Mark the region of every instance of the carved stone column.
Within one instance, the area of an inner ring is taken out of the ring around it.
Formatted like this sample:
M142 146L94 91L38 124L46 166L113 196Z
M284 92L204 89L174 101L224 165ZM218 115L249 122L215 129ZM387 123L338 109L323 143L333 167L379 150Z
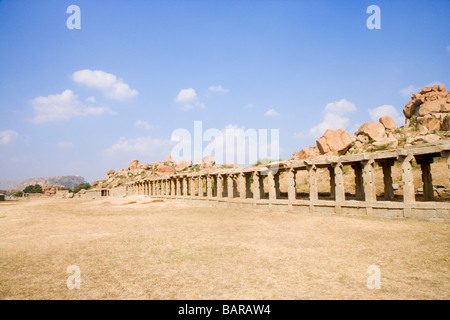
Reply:
M343 172L342 168L343 166L340 162L335 164L334 165L334 171L333 169L334 174L335 192L335 201L337 202L341 202L345 201L345 196L344 181Z
M404 202L407 203L411 203L415 202L415 193L413 181L412 167L411 162L413 160L413 156L410 154L406 156L401 156L399 159L401 163L402 171L403 193Z
M364 191L365 191L365 201L368 202L375 202L376 200L376 189L374 179L374 166L375 162L372 160L364 160L362 161L363 167Z
M207 196L208 198L212 198L212 179L211 175L208 174L206 177L207 181Z
M362 164L358 162L358 163L352 165L355 175L355 195L357 200L365 200L364 184L363 173Z
M317 168L313 163L312 165L308 165L307 168L309 176L309 195L310 201L317 201L318 199L318 194L316 178L317 174Z
M288 199L290 203L291 203L296 200L296 180L295 178L296 174L296 170L292 168L288 171Z
M217 177L217 198L221 199L223 196L223 176L220 174L218 174Z

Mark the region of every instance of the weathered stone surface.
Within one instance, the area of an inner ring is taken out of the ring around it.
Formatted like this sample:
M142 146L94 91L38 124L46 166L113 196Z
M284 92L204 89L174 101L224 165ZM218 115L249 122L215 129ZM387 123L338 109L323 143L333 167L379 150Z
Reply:
M371 139L376 140L374 141L383 140L387 138L387 136L385 130L385 128L381 123L377 122L366 122L357 130L356 135L364 135Z
M393 118L387 115L386 116L382 116L379 120L380 123L387 129L391 130L395 130L396 128L396 124Z
M430 143L435 142L440 140L440 137L438 135L434 134L428 134L430 135L426 135L423 139L424 142L426 143Z
M163 162L173 162L173 159L171 155L169 154L165 159Z
M213 157L211 156L206 156L202 159L197 159L197 164L199 164L200 168L203 169L209 169L214 167L215 165L215 161Z
M128 170L133 171L137 169L139 165L139 161L135 159L131 161L130 162L128 166Z
M111 169L107 171L107 175L110 176L116 175L115 174L116 172L112 169Z
M443 116L441 128L443 131L450 131L450 114L449 114L444 117Z
M439 130L440 130L441 124L440 120L436 118L432 115L431 114L427 114L426 116L420 117L417 118L417 126L416 124L417 129L421 130L421 127L423 127L427 128L428 131Z
M317 157L319 154L319 150L314 148L303 148L303 149L293 154L293 158L297 160L307 159L311 159Z
M157 168L156 173L161 176L163 176L170 175L175 173L175 169L173 166L163 165L165 164L161 164L157 166Z
M450 92L447 92L443 85L436 85L432 87L425 87L419 92L413 94L410 101L406 105L403 111L406 118L406 122L409 126L410 119L417 116L416 128L425 127L429 130L441 130L441 124L438 128L438 120L444 127L444 120L446 116L450 111Z
M176 165L175 168L176 171L181 171L185 170L192 165L192 163L191 161L179 160Z
M318 148L321 154L326 154L330 152L337 155L345 153L353 142L353 140L349 133L342 129L332 130L328 129L323 136L319 138L316 142Z

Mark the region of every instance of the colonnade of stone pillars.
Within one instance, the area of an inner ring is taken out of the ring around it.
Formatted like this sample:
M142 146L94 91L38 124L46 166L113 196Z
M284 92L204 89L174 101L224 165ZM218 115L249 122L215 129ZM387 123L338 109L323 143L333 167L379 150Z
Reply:
M263 167L247 168L243 170L211 170L204 173L194 173L147 179L131 183L127 187L127 194L132 195L165 196L246 200L258 201L263 200L274 201L286 199L285 193L281 198L280 181L280 174L287 175L287 199L290 204L297 200L297 171L306 170L308 175L309 202L319 201L318 184L318 170L328 172L330 180L330 198L338 203L346 201L343 166L352 166L355 176L355 200L369 202L377 202L377 197L375 183L375 168L377 164L382 169L384 188L384 197L379 200L390 201L395 199L392 174L392 168L396 162L400 164L402 175L400 184L404 203L414 203L416 199L414 183L412 162L416 161L420 167L422 175L423 200L434 200L434 191L432 181L431 166L435 157L440 156L446 159L449 181L448 188L450 188L450 150L445 149L437 152L415 154L402 151L397 154L390 153L388 157L374 157L366 155L339 157L333 157L323 160L308 160L282 163L276 171L271 166Z

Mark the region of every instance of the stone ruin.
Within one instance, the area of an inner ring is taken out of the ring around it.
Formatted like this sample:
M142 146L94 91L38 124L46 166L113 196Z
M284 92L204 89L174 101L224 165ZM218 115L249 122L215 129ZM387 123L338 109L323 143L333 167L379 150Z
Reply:
M382 116L378 122L365 122L352 136L342 129L328 130L316 141L316 145L298 151L291 159L263 165L244 168L228 164L217 168L212 157L197 160L195 167L191 162L181 161L175 163L169 155L164 161L151 164L140 164L138 160L132 160L127 168L119 171L109 170L106 179L93 182L95 189L80 192L78 196L84 198L93 198L113 196L143 196L166 199L207 202L213 205L249 208L287 210L314 213L364 215L385 217L450 220L450 141L448 132L449 114L449 95L443 86L426 87L412 96L412 100L405 106L406 125L399 128L390 116ZM445 159L448 181L445 186L435 187L432 182L431 165L437 159ZM318 191L318 172L329 172L329 196L324 199ZM347 193L344 186L344 167L351 167L354 171L354 195ZM422 182L421 195L417 195L413 180L413 167L416 163L420 167ZM384 187L382 196L377 195L375 184L375 168L381 168ZM302 183L307 190L306 194L299 193L297 173L305 172L308 180ZM397 164L401 167L401 182L394 183L391 169ZM283 192L280 181L281 175L287 180L287 192Z

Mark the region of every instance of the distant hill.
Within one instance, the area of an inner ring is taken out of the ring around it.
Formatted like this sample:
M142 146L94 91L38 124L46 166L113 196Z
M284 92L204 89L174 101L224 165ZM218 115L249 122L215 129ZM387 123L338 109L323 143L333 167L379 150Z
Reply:
M14 186L18 184L17 183L16 181L0 181L0 190L9 190L14 187Z
M37 178L31 178L21 182L21 183L14 185L11 189L18 190L22 190L29 185L33 185L38 184L42 186L59 185L72 189L76 186L82 183L84 183L87 181L83 177L77 176L55 176L57 177Z

